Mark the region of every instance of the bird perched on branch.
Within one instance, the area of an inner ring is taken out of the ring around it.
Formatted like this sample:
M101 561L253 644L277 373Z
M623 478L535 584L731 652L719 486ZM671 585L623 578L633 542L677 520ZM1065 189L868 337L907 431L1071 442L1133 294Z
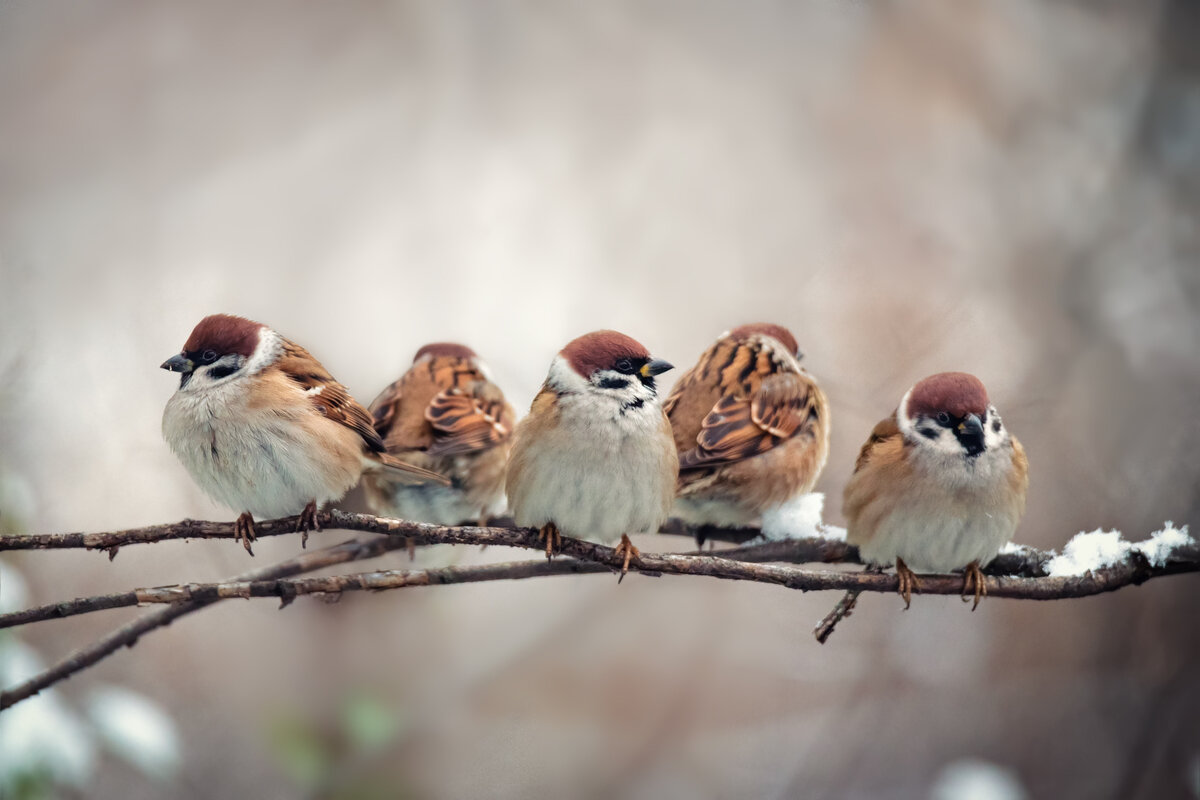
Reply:
M920 588L914 572L942 573L965 568L964 595L974 586L975 607L986 590L980 567L986 566L1012 537L1025 508L1028 475L1026 454L1017 439L1009 434L979 379L967 373L940 373L921 380L905 394L893 415L877 424L859 454L853 475L844 490L844 513L848 523L848 541L858 546L863 560L876 565L895 564L900 580L900 591L908 608L912 591Z
M420 347L409 370L382 392L370 406L375 428L390 455L449 477L452 485L418 484L394 479L385 473L369 473L362 479L368 504L375 514L444 525L457 525L467 522L484 525L489 517L501 515L505 511L504 475L516 414L498 386L490 380L485 366L472 350L460 344L434 343Z
M799 363L800 354L794 336L783 326L761 323L740 326L722 335L678 381L664 404L681 462L674 515L695 526L739 527L759 523L764 512L812 490L828 457L830 421L827 400L814 379Z
M669 425L657 395L654 377L672 368L671 364L651 357L645 347L626 335L609 330L590 333L573 340L554 358L544 385L532 403L530 413L518 424L508 468L507 491L517 525L538 528L546 541L547 558L551 557L559 532L607 543L621 537L617 550L624 558L622 577L639 553L626 534L657 531L670 512L679 464Z
M368 414L309 352L264 325L238 316L219 314L206 317L196 325L181 352L161 364L162 369L181 373L179 388L166 404L162 424L164 438L202 489L213 499L241 512L234 527L248 553L255 538L253 519L301 515L297 529L306 532L317 527L317 506L341 498L359 479L364 470L378 470L409 479L450 484L443 476L388 456Z

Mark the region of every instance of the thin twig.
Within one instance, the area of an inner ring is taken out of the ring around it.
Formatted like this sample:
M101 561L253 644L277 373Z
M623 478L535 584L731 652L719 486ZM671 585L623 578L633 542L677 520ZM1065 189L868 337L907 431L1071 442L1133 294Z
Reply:
M234 523L185 520L179 522L111 532L15 535L0 535L0 550L84 549L103 550L112 558L120 547L171 540L235 538ZM527 532L513 527L510 520L497 520L489 527L445 527L332 510L319 513L318 520L323 528L350 530L408 536L418 545L449 544L497 545L529 547ZM795 563L859 563L857 548L837 539L811 537L746 544L762 537L759 528L718 529L704 528L706 539L743 544L739 548L716 551L727 557L748 561L781 561ZM985 571L989 574L1023 575L1033 577L1045 574L1044 564L1052 555L1029 548L1022 552L1001 555ZM256 534L261 537L295 534L298 516L256 523ZM695 531L672 519L659 535L694 537Z
M333 594L362 590L373 590L617 571L623 562L613 548L562 536L562 551L576 557L549 562L519 561L478 566L417 570L386 570L325 577L286 580L273 577L241 578L226 582L177 584L78 599L0 616L0 628L126 606L159 603L211 602L229 598L280 597L287 599L312 593ZM752 563L725 557L737 551L724 551L719 554L643 554L629 568L645 574L691 575L774 584L802 591L847 590L848 594L818 627L818 641L824 629L826 639L838 620L849 615L859 592L897 592L898 576L877 571L833 571L809 570L789 565ZM1079 576L1034 578L995 576L986 578L988 596L1043 600L1082 597L1111 591L1160 576L1200 570L1200 547L1178 548L1172 561L1156 569L1138 555L1116 565ZM961 594L964 578L956 575L924 575L921 580L922 594ZM400 548L403 536L390 537L393 549Z
M171 540L235 538L234 523L185 519L180 522L154 525L110 532L80 532L57 534L18 534L0 535L0 550L87 549L102 550L115 554L113 548ZM759 528L704 528L702 537L696 529L684 525L677 520L672 520L661 530L662 534L739 544L744 544L762 536ZM299 516L254 523L257 537L270 537L296 533ZM343 527L352 530L371 530L355 527L357 519L383 519L364 514L347 515L342 512L328 511L318 514L318 520L324 528L338 513L345 516ZM493 518L486 530L516 528L510 517Z
M132 647L141 636L155 629L168 625L176 619L205 607L222 598L216 597L177 603L144 615L115 631L101 640L74 653L43 672L8 690L0 692L0 711L34 695L46 688L94 664L123 647ZM404 546L403 540L388 537L362 541L351 541L298 556L275 565L261 568L245 573L236 579L244 581L270 580L311 571L332 565L374 557Z
M818 623L813 632L816 639L819 643L824 644L833 632L837 624L843 619L850 617L861 592L857 590L846 591L842 598L826 616Z
M229 582L160 587L78 600L0 616L0 627L140 603L166 603L169 607L146 615L11 690L0 692L0 711L101 660L123 646L132 646L142 634L227 597L280 596L286 606L296 595L507 579L616 570L622 563L613 548L563 536L560 554L570 557L553 563L523 562L436 570L388 571L299 580L285 578L331 565L373 557L415 543L497 545L541 550L535 530L492 527L445 527L335 511L321 513L322 526L384 534L373 540L355 541L302 555L272 567L251 571ZM840 541L816 538L750 545L709 554L644 554L630 566L644 574L680 574L769 583L794 589L892 592L898 589L897 577L879 572L815 571L788 565L758 563L765 560L848 561L858 558L856 550ZM990 596L1044 600L1089 596L1171 574L1200 571L1200 544L1177 548L1162 566L1153 566L1137 551L1121 563L1080 576L1047 577L1044 567L1048 554L1031 550L1003 555L988 567L987 592ZM209 538L233 538L233 524L186 521L178 524L101 534L72 534L35 537L36 548L77 547L114 549L125 544L188 537L198 532ZM925 575L920 582L923 594L955 594L961 591L963 578L955 575ZM294 518L260 524L261 535L276 535L294 530Z

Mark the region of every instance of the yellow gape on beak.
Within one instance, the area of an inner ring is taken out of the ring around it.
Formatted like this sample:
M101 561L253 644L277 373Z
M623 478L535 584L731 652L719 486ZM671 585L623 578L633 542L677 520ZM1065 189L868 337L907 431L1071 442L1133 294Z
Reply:
M669 370L673 369L673 365L663 360L658 359L654 359L643 365L638 373L644 378L656 376Z

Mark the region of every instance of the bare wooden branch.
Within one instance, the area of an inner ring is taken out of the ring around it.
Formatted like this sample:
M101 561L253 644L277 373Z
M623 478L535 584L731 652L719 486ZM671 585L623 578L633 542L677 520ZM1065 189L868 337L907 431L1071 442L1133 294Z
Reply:
M147 614L22 684L0 694L0 711L136 642L139 637L182 616L229 597L281 597L285 606L299 595L530 578L554 575L617 571L621 562L613 548L563 536L560 558L554 562L524 561L480 566L419 570L388 570L327 577L298 579L294 576L328 566L371 558L414 543L492 545L542 550L534 530L497 527L447 527L334 511L321 513L322 527L378 533L379 538L344 543L249 572L228 582L154 587L53 604L0 616L0 628L125 606L160 603L167 607ZM762 582L804 591L895 592L898 586L897 576L881 572L809 570L775 562L857 562L857 549L835 539L811 538L748 545L707 553L643 554L630 568L647 575L677 574ZM1048 577L1044 566L1051 555L1030 549L1003 555L987 568L986 593L994 597L1046 600L1082 597L1111 591L1165 575L1200 571L1200 544L1177 548L1164 564L1153 566L1137 550L1121 563L1080 576ZM183 538L233 538L233 523L185 522L109 533L0 537L0 549L42 549L75 548L104 549L111 555L123 545ZM920 578L922 594L957 594L962 590L963 577L955 575L925 575ZM260 523L258 535L278 535L294 531L296 519ZM847 617L853 603L838 608L830 617Z
M623 561L613 548L563 536L562 551L571 556L553 562L521 561L478 566L417 570L387 570L308 579L241 578L219 583L194 583L145 588L48 605L0 616L0 628L120 607L160 603L212 602L226 598L281 597L286 599L305 594L373 590L617 571ZM803 591L845 590L856 595L861 592L895 592L898 588L897 576L880 572L808 570L789 565L757 563L765 553L760 546L725 550L716 554L686 553L644 554L631 565L631 570L654 575L677 574L769 583ZM1080 597L1111 591L1160 576L1200 570L1200 546L1178 549L1173 559L1156 568L1136 553L1120 564L1080 576L1031 578L1012 576L989 576L986 581L988 596L1044 600ZM959 594L963 588L962 575L923 575L919 590L924 594ZM843 601L817 628L827 636L839 619L848 615L854 604ZM339 563L377 554L364 544L356 557L328 563ZM405 537L397 536L377 541L390 541L390 549L399 549ZM324 561L310 560L308 571L328 564ZM536 542L516 546L539 547Z
M74 653L43 672L8 690L0 691L0 711L34 695L46 688L94 664L123 647L132 647L141 636L153 630L170 624L174 620L210 605L221 598L180 602L149 613L120 628L99 641ZM277 579L347 562L378 556L387 551L404 547L403 539L378 538L373 540L352 541L304 554L277 564L245 573L234 580L252 581Z
M234 523L189 520L112 532L20 535L0 535L0 550L89 549L106 551L112 558L120 547L171 540L235 538ZM761 531L753 528L735 529L704 528L704 536L697 536L695 530L672 520L661 534L724 542L743 543L743 547L718 551L726 557L747 561L781 561L795 563L859 563L857 548L836 539L812 537L770 542L761 542ZM498 520L491 527L445 527L332 510L321 512L317 518L323 528L409 536L417 545L452 544L500 545L529 548L530 533L513 527L510 520ZM1001 555L986 571L990 574L1026 575L1032 577L1044 574L1043 564L1051 555L1030 549L1026 553ZM257 536L262 537L294 534L298 516L256 523Z

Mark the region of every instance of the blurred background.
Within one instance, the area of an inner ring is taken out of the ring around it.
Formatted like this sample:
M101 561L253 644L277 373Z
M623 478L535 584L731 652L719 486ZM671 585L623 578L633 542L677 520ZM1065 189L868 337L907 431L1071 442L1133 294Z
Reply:
M1032 482L1019 542L1052 549L1080 530L1117 528L1136 541L1164 524L1200 522L1200 227L1200 6L1185 2L807 0L801 3L175 2L58 3L0 0L0 523L6 531L65 532L234 515L204 497L160 439L161 411L178 380L158 369L203 315L221 310L257 318L309 348L364 404L402 371L423 342L460 339L480 352L517 408L527 409L553 355L569 338L600 326L621 329L682 368L732 325L765 319L790 327L833 404L832 452L822 481L828 522L842 525L840 493L862 440L916 379L941 369L975 372L1030 455ZM23 796L141 797L964 797L1156 798L1200 796L1200 582L1186 575L1092 599L1054 602L986 600L975 614L953 598L867 596L824 648L809 633L837 597L698 579L586 576L348 596L339 603L226 602L159 631L69 681L13 729L0 769L25 769ZM103 554L58 552L3 555L9 606L182 581L216 580L295 555L300 542L288 536L259 543L253 560L231 542L168 543ZM10 664L50 663L141 613L129 608L5 632ZM419 566L507 559L529 554L440 548L418 554ZM643 549L685 549L686 539L643 537ZM48 773L30 742L48 728ZM351 538L326 530L316 545Z

